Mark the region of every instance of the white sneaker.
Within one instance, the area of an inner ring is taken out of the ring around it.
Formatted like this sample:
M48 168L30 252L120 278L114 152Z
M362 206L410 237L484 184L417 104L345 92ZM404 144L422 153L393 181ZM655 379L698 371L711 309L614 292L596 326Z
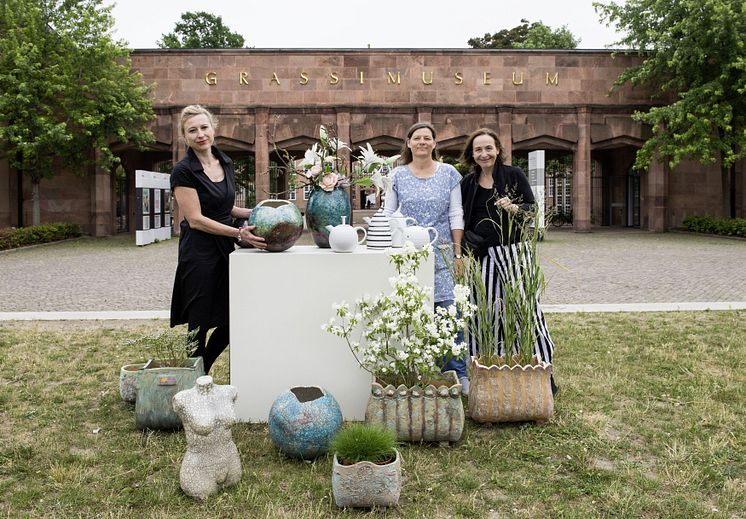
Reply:
M470 381L468 377L460 377L459 382L462 386L462 395L467 396L468 396L470 387Z

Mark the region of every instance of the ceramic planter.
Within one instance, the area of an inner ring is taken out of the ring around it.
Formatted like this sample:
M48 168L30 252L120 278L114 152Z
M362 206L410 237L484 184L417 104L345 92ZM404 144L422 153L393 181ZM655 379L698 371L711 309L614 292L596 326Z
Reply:
M317 386L304 387L300 386L285 391L276 398L269 412L268 427L273 444L282 452L291 457L311 460L326 452L332 439L342 426L343 418L338 402L330 393Z
M179 365L173 367L174 362L152 360L148 361L139 374L137 382L137 395L135 409L135 416L136 426L141 429L176 429L181 427L182 423L172 406L172 398L176 393L193 387L200 376L204 375L203 360L201 356L180 361Z
M124 365L120 368L119 387L120 395L123 401L134 404L136 400L137 390L137 378L140 370L144 367L146 363L136 363Z
M340 507L371 507L375 506L384 507L396 506L400 497L401 487L401 459L397 450L395 460L387 464L380 465L367 461L358 462L352 465L344 465L340 464L336 455L334 456L332 478L332 489L336 505Z
M553 416L554 405L550 381L552 365L534 359L531 365L494 365L487 366L480 364L478 358L472 358L470 368L471 385L468 398L469 416L477 422L507 422L526 421L545 422Z
M461 395L461 386L454 371L449 371L443 374L443 381L423 387L415 386L408 388L402 384L398 388L391 385L383 386L375 381L372 385L371 392L366 411L366 423L378 424L396 432L398 441L455 442L459 440L463 432L465 416Z

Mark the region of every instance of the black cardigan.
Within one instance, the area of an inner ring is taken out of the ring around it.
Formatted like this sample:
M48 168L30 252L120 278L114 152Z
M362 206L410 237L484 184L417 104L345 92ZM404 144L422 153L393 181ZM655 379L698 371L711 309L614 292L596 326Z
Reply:
M499 197L508 196L519 206L522 211L531 211L535 202L534 195L527 178L520 168L512 166L496 163L492 173L493 179L493 185ZM465 231L473 231L478 222L473 221L474 200L476 196L479 176L478 171L472 171L463 178L461 182L462 203L464 211ZM508 212L503 212L502 221L499 228L502 229L502 233L496 231L494 236L486 238L482 246L484 248L492 246L510 243L515 243L520 240L519 225L514 224L512 236L508 236Z

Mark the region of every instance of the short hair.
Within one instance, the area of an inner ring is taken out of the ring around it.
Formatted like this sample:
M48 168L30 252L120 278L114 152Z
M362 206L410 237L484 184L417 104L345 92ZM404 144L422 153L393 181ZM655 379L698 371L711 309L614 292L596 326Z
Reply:
M408 129L406 138L401 151L401 163L408 164L413 161L413 156L411 150L407 145L407 141L410 139L414 132L420 129L427 128L431 133L434 140L437 136L436 132L431 123L425 122L419 122L414 124ZM435 149L433 149L432 154L433 160L437 160L437 155Z
M184 127L187 120L197 115L206 115L213 129L217 128L218 121L210 111L200 105L187 105L181 112L179 129L182 137L185 137L185 129Z
M496 147L498 151L497 160L500 164L504 163L505 159L504 149L496 132L489 128L479 128L471 133L468 137L460 158L459 157L459 162L470 170L476 169L478 165L474 159L473 152L473 142L478 136L485 135L492 137L495 142Z

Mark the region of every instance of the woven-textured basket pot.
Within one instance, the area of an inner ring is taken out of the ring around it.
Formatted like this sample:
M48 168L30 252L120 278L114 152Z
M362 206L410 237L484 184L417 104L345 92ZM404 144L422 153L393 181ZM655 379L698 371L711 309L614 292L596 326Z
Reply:
M335 453L332 471L332 487L335 503L340 507L390 507L398 505L402 485L401 466L401 458L397 450L395 460L387 464L381 465L367 461L363 461L350 465L341 465Z
M461 396L461 386L454 371L449 371L443 374L444 383L436 385L430 384L424 387L414 386L408 389L404 384L397 387L391 385L383 386L375 381L372 385L371 392L366 411L366 422L379 425L396 432L398 441L455 442L460 439L464 428L465 414Z
M553 416L554 404L550 381L552 370L551 364L538 361L534 358L531 365L494 365L486 366L479 363L479 359L475 357L471 359L470 386L468 401L469 417L478 422L510 422L525 421L546 422Z

